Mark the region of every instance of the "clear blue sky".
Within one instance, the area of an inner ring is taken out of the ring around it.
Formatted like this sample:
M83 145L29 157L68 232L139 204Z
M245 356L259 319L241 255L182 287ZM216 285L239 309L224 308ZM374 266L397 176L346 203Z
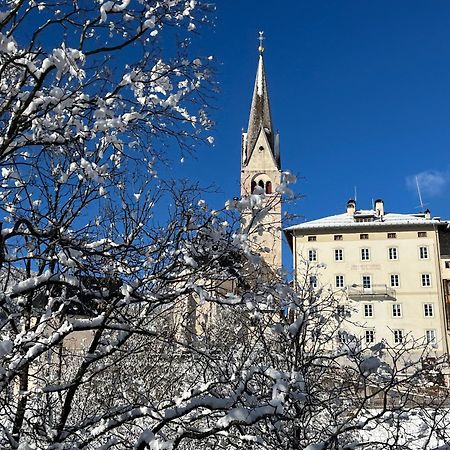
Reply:
M424 202L434 215L450 219L450 1L376 0L295 1L279 3L265 0L217 0L217 24L199 38L200 51L217 57L220 92L215 102L217 127L214 134L216 140L214 149L200 149L196 161L185 160L181 170L186 177L197 179L205 185L214 182L222 192L209 201L218 208L223 200L239 193L240 138L242 127L246 128L257 62L258 30L265 30L265 60L274 122L281 135L282 165L302 177L294 189L305 197L291 210L308 220L341 212L356 187L359 208L369 208L373 199L383 197L387 211L418 212L420 208L416 188L408 187L407 178L419 174Z

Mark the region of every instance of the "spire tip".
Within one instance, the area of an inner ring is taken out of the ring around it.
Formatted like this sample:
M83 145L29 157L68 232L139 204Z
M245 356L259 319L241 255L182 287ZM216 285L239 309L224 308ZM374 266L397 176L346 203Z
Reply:
M260 55L262 55L264 51L263 40L265 39L264 35L264 31L260 31L259 34L258 41L259 39L259 44L258 51Z

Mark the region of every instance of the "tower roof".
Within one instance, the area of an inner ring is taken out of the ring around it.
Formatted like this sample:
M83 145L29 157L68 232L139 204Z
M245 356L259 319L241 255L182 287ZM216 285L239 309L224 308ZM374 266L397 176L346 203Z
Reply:
M263 49L260 45L259 52L259 60L254 88L247 133L247 141L246 146L248 155L247 160L250 158L261 130L265 132L267 139L269 143L276 162L279 167L280 163L279 153L275 148L275 135L273 127L265 70L263 56Z

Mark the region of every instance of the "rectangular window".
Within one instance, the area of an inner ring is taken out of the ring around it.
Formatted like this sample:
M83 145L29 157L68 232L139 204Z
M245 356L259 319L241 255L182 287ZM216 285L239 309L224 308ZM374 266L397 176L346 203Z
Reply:
M427 273L423 273L425 274L421 274L421 281L422 287L430 287L431 285L431 275Z
M399 344L397 343L402 343L404 338L403 330L395 329L397 330L393 330L394 343Z
M425 333L427 345L428 344L436 344L437 340L436 335L436 330L432 329L430 330L426 330L426 335Z
M308 236L308 241L312 242L310 241L316 241L316 236Z
M450 261L445 261L445 268L448 268L446 269L450 268Z
M347 332L343 331L339 331L338 335L338 339L341 344L344 344L349 342L350 340L349 334Z
M397 260L398 258L398 251L396 247L390 247L388 250L388 256L389 260Z
M395 232L390 232L392 233L387 233L387 238L390 239L395 239L397 237Z
M364 261L370 260L370 253L369 248L362 248L361 251L361 260Z
M337 308L337 313L339 317L345 317L346 315L346 311L345 306L341 305L338 305Z
M314 249L310 249L308 252L308 261L313 262L317 261L317 251Z
M434 310L433 305L432 303L428 303L423 305L424 307L424 316L427 317L433 317L434 315Z
M343 249L335 249L335 261L343 261Z
M361 240L365 240L369 239L369 235L367 234L360 234L360 238Z
M334 235L334 239L335 241L339 241L343 240L343 235Z
M309 283L311 288L317 288L317 277L315 276L310 276L309 279Z
M363 289L370 289L372 285L371 280L371 276L369 275L364 275L362 278Z
M367 344L371 344L375 342L375 331L372 329L369 329L365 330L365 343Z
M399 275L397 274L393 274L391 275L390 276L390 286L393 287L399 287Z
M364 304L364 317L368 318L369 317L373 317L374 313L374 308L372 304Z
M336 275L335 280L335 284L336 288L343 288L344 286L344 276L342 275Z
M398 304L396 303L392 305L392 317L397 318L402 317L402 313L401 304Z
M419 255L420 259L428 259L429 257L428 247L426 246L423 246L419 247Z
M418 237L427 237L427 232L418 232Z

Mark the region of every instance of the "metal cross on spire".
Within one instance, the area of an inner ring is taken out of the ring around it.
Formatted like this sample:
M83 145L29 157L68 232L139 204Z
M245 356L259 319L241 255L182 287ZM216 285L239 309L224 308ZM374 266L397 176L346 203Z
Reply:
M264 32L260 30L258 39L259 41L259 46L258 50L261 55L264 51L263 42L265 38L264 36Z

